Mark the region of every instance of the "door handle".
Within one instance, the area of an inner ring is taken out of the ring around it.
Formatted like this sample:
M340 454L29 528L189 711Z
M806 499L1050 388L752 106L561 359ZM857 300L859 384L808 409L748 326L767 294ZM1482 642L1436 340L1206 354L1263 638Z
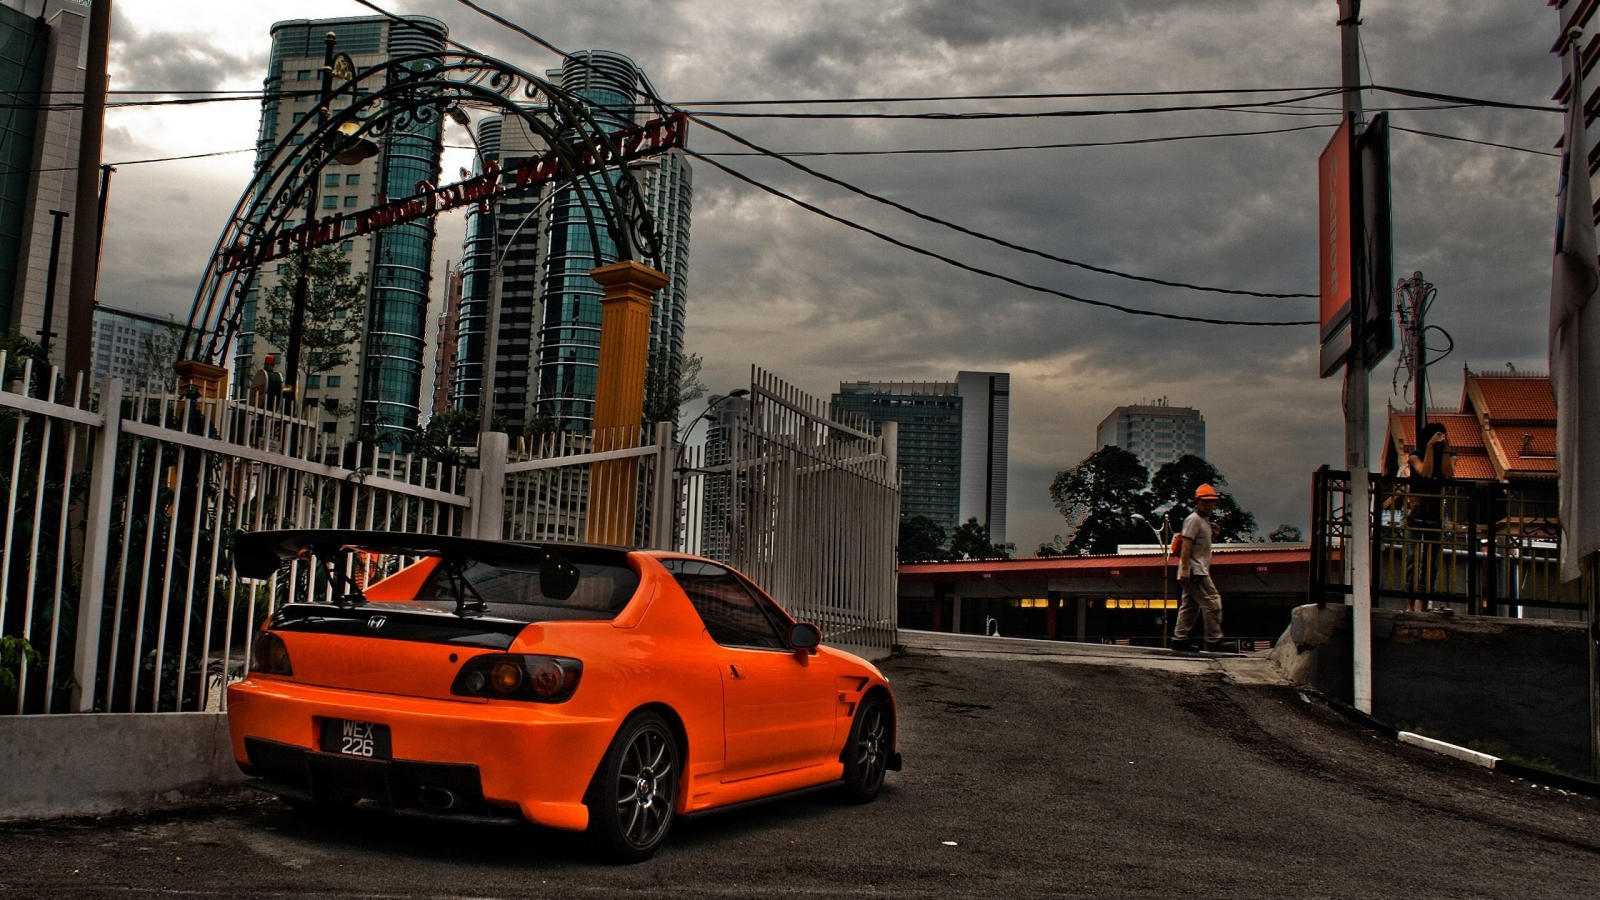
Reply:
M729 663L729 667L731 677L736 680L744 680L744 673L738 665Z

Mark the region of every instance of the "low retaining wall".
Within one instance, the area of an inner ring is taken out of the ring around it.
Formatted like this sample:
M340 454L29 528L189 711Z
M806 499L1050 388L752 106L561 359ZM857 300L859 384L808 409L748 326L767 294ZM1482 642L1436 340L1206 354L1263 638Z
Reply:
M1373 717L1389 725L1518 762L1583 775L1589 775L1588 660L1584 626L1578 623L1375 610L1373 614ZM1349 605L1305 606L1294 609L1290 624L1271 656L1289 678L1349 704L1353 698Z
M79 714L0 717L0 821L141 811L185 805L215 799L241 790L244 778L233 760L225 713L172 713L168 714Z

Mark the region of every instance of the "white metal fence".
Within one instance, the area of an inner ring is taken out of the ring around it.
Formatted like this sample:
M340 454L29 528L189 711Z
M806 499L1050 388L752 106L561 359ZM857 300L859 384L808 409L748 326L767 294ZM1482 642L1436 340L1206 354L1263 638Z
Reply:
M235 578L231 556L234 534L284 528L350 528L532 540L591 540L704 553L745 571L797 616L817 622L830 640L888 648L895 634L895 539L900 505L892 428L881 437L763 372L754 372L748 411L709 466L704 449L675 447L669 426L547 438L523 458L509 458L505 434L484 435L476 468L435 462L359 444L335 445L314 406L306 419L237 402L152 393L124 394L120 381L108 378L98 394L0 354L0 636L26 639L40 657L4 663L19 681L15 692L0 695L0 713L161 712L224 709L226 683L246 672L253 634L277 606L291 599L331 599L334 588L323 573L298 560L266 582Z
M896 423L883 423L883 435L874 435L867 420L836 409L755 367L747 400L728 419L727 435L686 451L678 495L676 549L723 560L751 577L795 616L817 623L828 640L886 649L894 643L897 623L896 540L900 507Z
M0 536L0 635L25 638L43 657L37 664L17 664L18 691L0 698L0 712L131 711L148 712L221 709L221 686L244 671L254 630L293 589L300 595L325 589L300 563L268 582L250 582L233 576L232 537L240 531L300 527L341 527L452 534L471 533L473 508L464 469L361 446L334 447L315 410L307 419L224 400L198 400L171 394L123 394L119 380L108 379L92 403L78 385L67 395L55 371L37 373L29 362L0 391L0 445L7 465L0 486L4 531Z

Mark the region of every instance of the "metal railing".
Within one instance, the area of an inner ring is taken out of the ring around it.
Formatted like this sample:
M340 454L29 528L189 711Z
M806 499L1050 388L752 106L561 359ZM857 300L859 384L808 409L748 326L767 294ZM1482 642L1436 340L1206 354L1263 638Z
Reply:
M1419 609L1448 605L1452 610L1473 615L1576 617L1586 607L1582 582L1563 583L1560 578L1560 538L1555 487L1372 476L1372 585L1375 600L1385 605ZM1349 473L1323 467L1314 474L1313 492L1311 594L1317 603L1350 591L1344 566L1350 538Z
M223 685L245 672L254 630L287 599L328 597L327 575L298 562L266 582L235 578L230 550L239 531L300 527L341 527L452 534L470 532L472 507L464 469L359 445L335 446L314 408L309 419L235 402L156 393L124 394L119 379L107 379L92 398L77 383L69 396L54 368L46 375L28 362L18 377L0 386L0 549L0 634L26 639L42 656L40 663L18 665L18 691L0 699L0 712L162 712L224 709Z
M234 576L233 537L243 531L295 528L346 528L531 540L586 540L599 533L633 546L708 552L748 573L797 616L819 623L829 640L886 647L894 641L896 617L894 543L900 503L892 434L878 437L764 373L755 373L751 407L729 459L705 468L702 448L676 447L668 425L603 434L552 436L521 458L510 458L505 434L482 435L475 466L435 462L358 443L338 444L315 406L303 417L230 400L161 393L124 394L120 380L107 379L94 394L28 362L0 381L0 636L27 639L41 659L14 664L19 689L0 698L0 713L220 711L226 709L225 685L247 672L254 633L278 606L291 601L331 601L339 589L324 570L296 559L265 581ZM375 581L405 561L351 553L344 575L354 581ZM718 546L702 548L708 509L720 510Z

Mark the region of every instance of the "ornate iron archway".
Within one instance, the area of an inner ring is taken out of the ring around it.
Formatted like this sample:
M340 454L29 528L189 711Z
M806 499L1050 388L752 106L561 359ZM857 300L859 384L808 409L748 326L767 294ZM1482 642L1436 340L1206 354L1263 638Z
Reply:
M184 359L222 369L238 332L246 300L264 262L472 202L552 180L564 181L581 199L597 267L612 261L601 259L601 228L609 235L621 262L660 259L660 235L635 181L620 168L624 161L681 144L685 119L656 104L657 119L639 128L606 127L595 115L586 98L501 60L469 52L438 51L403 56L358 72L344 64L327 66L328 74L346 76L323 92L320 109L285 130L242 194L213 251L195 297L181 349ZM550 147L544 157L514 172L493 170L461 184L442 188L418 183L418 195L351 216L341 214L286 227L316 189L324 169L366 142L403 135L464 109L491 111L521 120ZM348 97L348 105L334 111L333 103Z

